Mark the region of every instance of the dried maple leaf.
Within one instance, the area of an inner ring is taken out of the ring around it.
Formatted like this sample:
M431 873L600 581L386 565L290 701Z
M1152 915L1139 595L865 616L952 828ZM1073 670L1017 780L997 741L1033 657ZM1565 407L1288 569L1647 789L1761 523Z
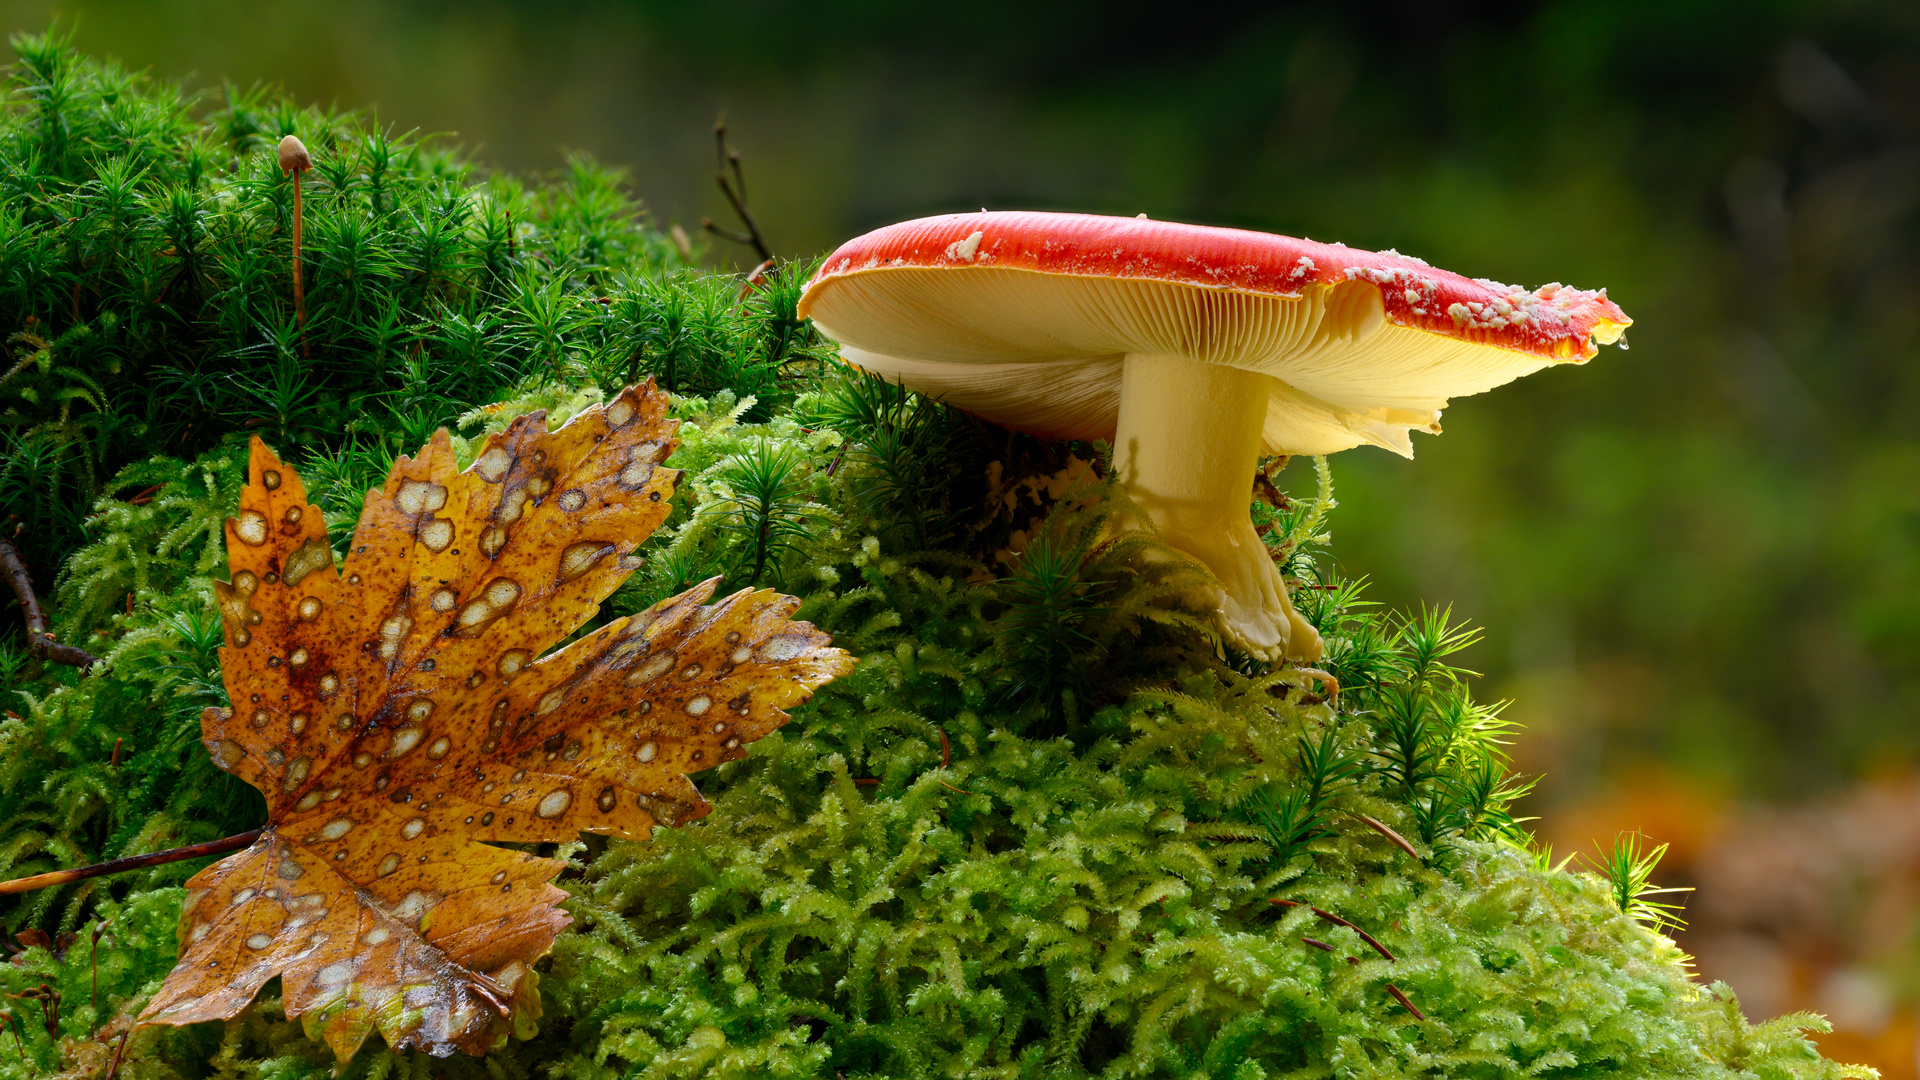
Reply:
M540 655L584 622L639 562L633 551L666 516L678 471L657 466L677 445L662 396L647 385L547 432L541 412L517 420L460 473L444 430L415 459L399 458L381 491L370 492L348 556L337 572L320 511L307 503L301 481L256 438L238 514L226 523L232 581L214 585L229 640L220 657L232 709L206 712L202 739L218 763L265 793L270 820L254 845L191 878L180 925L181 959L139 1019L172 1025L234 1016L270 977L281 976L285 1009L345 1060L376 1027L393 1049L483 1053L539 1015L533 964L570 920L551 881L563 864L482 841L564 841L586 831L636 838L702 816L709 808L685 775L745 755L745 746L786 721L785 711L853 663L810 624L787 620L799 601L767 591L743 591L707 607L714 581Z

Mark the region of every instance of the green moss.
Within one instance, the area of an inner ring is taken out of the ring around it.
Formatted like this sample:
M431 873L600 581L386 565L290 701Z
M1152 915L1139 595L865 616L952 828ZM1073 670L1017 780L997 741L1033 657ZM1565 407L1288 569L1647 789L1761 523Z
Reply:
M604 608L611 618L709 577L781 587L862 661L744 759L700 776L715 813L643 845L591 838L562 847L577 925L545 966L545 1015L517 1017L523 1036L486 1060L438 1062L370 1046L340 1070L346 1076L1442 1076L1830 1077L1850 1074L1811 1049L1807 1016L1748 1026L1726 989L1698 987L1644 904L1645 868L1630 856L1618 882L1549 865L1513 820L1502 722L1447 659L1473 637L1441 611L1398 617L1368 606L1359 584L1324 571L1333 488L1324 461L1257 517L1328 645L1337 698L1320 675L1227 656L1174 601L1188 573L1144 536L1108 537L1102 518L1123 496L1080 468L1099 448L1039 444L843 369L793 307L808 267L788 266L748 294L653 230L615 176L583 162L536 186L479 176L454 153L252 93L192 103L41 39L26 39L0 130L0 322L18 332L0 395L0 481L12 492L62 636L106 658L98 675L31 663L16 642L0 653L12 714L0 722L0 866L13 875L216 838L259 823L257 797L210 764L197 742L199 709L222 702L207 582L224 561L217 538L241 477L241 433L258 430L299 464L342 543L367 487L439 424L455 429L457 451L535 407L561 419L635 377L653 376L674 392L686 479L642 569ZM0 902L7 928L50 935L0 971L0 992L58 991L61 1008L15 999L13 1036L0 1035L0 1077L105 1070L112 1038L172 963L179 888L196 864L177 864ZM321 1076L333 1067L268 990L228 1024L140 1030L127 1040L123 1076ZM271 142L294 130L315 150L305 221L310 278L304 335L290 301L289 186L272 165Z

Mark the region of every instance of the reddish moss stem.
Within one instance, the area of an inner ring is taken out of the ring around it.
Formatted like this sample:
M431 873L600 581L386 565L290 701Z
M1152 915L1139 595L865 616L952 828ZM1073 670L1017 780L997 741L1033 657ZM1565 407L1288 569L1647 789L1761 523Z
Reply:
M1417 1019L1423 1021L1427 1019L1423 1013L1417 1008L1399 988L1391 983L1385 985L1389 993Z
M308 355L308 348L305 336L304 291L301 252L302 220L302 179L305 169L296 169L292 172L294 191L294 202L292 232L292 276L294 300L303 356Z
M1388 825L1366 814L1353 814L1357 819L1386 838L1414 858L1419 859L1420 855L1413 845Z
M1396 960L1395 955L1370 934L1352 922L1334 914L1298 901L1283 899L1270 899L1271 904L1287 907L1308 906L1313 913L1323 921L1350 929L1384 958L1390 961Z

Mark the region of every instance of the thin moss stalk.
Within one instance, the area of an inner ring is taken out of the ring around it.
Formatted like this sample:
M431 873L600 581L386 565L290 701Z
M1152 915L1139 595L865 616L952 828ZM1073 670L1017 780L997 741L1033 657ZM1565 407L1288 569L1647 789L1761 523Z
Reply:
M282 171L291 175L293 188L293 202L291 240L291 262L293 297L303 356L308 352L305 335L306 313L301 253L303 216L302 195L302 181L304 173L312 168L312 159L306 147L296 136L289 134L282 139L277 148L278 163Z

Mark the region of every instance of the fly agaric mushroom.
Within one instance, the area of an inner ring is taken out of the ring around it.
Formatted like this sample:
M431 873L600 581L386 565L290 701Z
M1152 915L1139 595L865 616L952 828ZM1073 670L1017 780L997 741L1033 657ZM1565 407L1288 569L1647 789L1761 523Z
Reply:
M1261 454L1324 454L1368 443L1411 457L1410 429L1434 432L1449 397L1478 393L1558 362L1581 363L1618 338L1630 321L1604 294L1551 285L1532 291L1437 270L1418 259L1247 231L1125 218L1026 212L983 213L918 219L883 228L843 244L809 282L799 307L858 366L1011 428L1047 437L1112 440L1114 472L1168 545L1198 560L1220 581L1211 605L1225 639L1259 659L1318 659L1320 636L1292 607L1284 584L1249 516L1254 473Z

